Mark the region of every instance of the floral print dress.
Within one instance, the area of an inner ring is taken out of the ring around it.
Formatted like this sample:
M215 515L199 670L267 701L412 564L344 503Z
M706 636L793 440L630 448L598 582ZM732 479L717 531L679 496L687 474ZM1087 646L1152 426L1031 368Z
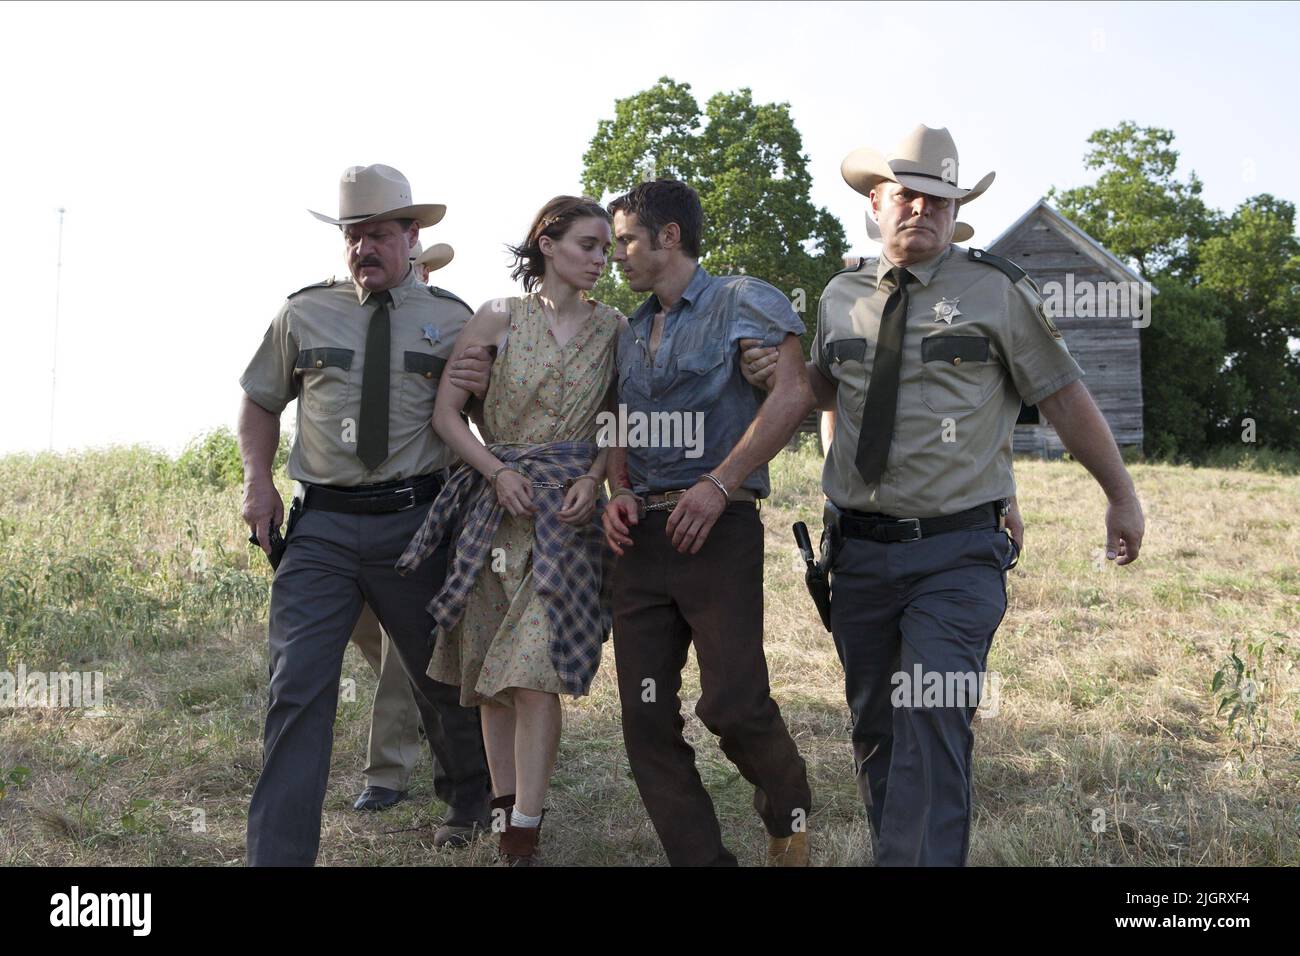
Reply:
M484 405L485 430L495 442L533 444L561 441L596 442L598 417L615 374L615 348L622 316L616 309L595 302L592 318L562 347L554 337L536 294L506 300L510 308L508 341L494 362ZM532 587L533 520L506 514L489 550L489 565L478 574L461 622L448 633L438 633L427 674L435 680L460 686L462 706L477 706L485 700L512 705L511 688L517 687L559 694L563 690L549 655L550 631L545 606ZM533 495L564 495L563 490L538 488Z

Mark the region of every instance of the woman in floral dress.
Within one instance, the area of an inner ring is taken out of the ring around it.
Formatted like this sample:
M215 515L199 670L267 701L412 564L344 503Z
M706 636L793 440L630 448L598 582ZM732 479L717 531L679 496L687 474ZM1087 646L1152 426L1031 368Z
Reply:
M598 203L585 198L561 196L546 203L518 248L512 278L522 280L526 295L489 301L480 308L458 337L452 361L473 345L497 349L483 411L488 446L475 437L460 414L471 395L444 375L436 401L433 427L466 464L449 481L398 567L413 567L460 518L461 528L446 585L429 607L439 628L428 673L436 680L461 686L461 704L479 707L493 787L494 829L501 830L501 861L510 865L535 865L545 795L555 763L561 727L560 693L587 694L610 623L605 568L609 555L599 521L606 452L596 447L597 417L612 401L620 313L585 296L605 268L611 241L610 217Z

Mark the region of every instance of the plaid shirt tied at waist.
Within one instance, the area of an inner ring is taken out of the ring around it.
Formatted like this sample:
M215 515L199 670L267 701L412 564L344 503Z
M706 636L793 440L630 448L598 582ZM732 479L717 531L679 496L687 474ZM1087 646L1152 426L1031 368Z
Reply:
M609 583L613 557L606 545L600 518L604 495L599 492L591 521L585 526L568 525L557 518L565 496L563 488L534 488L534 542L532 556L533 587L546 608L551 634L549 655L565 692L585 695L599 665L601 646L613 625ZM506 513L487 478L475 469L464 464L455 471L433 503L425 521L397 562L397 570L404 576L418 567L437 547L459 516L464 516L445 584L426 608L445 635L460 622L477 575L489 565L491 544ZM488 448L501 462L516 465L533 481L560 484L587 472L598 450L594 443L569 441L530 445L492 444Z

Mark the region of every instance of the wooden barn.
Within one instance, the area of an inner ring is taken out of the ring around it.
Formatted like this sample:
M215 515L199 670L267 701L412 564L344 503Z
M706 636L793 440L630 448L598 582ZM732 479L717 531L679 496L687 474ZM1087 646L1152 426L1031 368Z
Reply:
M984 248L1022 266L1044 294L1050 313L1068 348L1085 373L1083 381L1095 399L1120 446L1141 446L1143 439L1143 410L1139 332L1149 319L1151 287L1143 284L1142 277L1042 199ZM1057 458L1064 449L1052 426L1039 418L1036 408L1025 408L1012 436L1014 452Z

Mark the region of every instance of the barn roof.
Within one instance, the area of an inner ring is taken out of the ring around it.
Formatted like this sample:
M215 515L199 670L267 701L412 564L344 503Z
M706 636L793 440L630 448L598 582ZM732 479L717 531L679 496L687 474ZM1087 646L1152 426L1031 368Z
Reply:
M1041 198L988 245L989 250L995 251L998 245L1013 234L1037 212L1041 210L1047 219L1055 224L1063 235L1084 254L1112 273L1118 273L1132 281L1143 282L1143 277L1048 203L1045 198ZM1155 287L1150 286L1153 293L1159 292Z

